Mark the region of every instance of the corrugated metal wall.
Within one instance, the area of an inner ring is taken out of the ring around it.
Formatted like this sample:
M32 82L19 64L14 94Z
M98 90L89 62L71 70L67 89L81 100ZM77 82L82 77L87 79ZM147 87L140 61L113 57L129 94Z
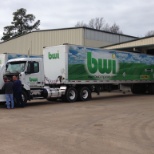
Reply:
M28 50L30 50L30 53L33 55L42 55L43 47L47 46L51 46L58 45L65 43L81 45L83 45L83 29L81 28L77 29L73 29L57 30L39 31L30 33L22 36L0 44L0 53L15 53L28 54Z
M97 47L101 47L114 44L119 43L121 43L127 41L133 40L134 38L132 37L120 34L115 34L102 31L96 31L89 29L85 29L85 45L88 46Z
M47 46L51 46L60 45L66 43L80 45L84 45L90 47L100 47L117 43L134 39L133 37L118 34L114 34L101 31L83 27L79 28L71 28L59 29L51 30L37 31L18 37L6 42L0 43L0 53L15 53L28 54L28 52L32 55L42 55L43 47Z

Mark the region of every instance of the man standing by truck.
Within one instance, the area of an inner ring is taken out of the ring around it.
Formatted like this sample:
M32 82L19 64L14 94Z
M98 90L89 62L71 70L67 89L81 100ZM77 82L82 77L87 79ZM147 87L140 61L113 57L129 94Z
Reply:
M7 109L8 109L12 108L13 110L14 106L13 91L13 84L11 80L10 82L10 79L6 77L5 78L4 77L5 81L4 85L2 89L5 91L6 103Z
M18 76L13 76L13 82L14 80L13 87L13 92L15 100L17 104L17 106L22 107L24 107L24 103L22 99L22 86L21 82L18 78Z

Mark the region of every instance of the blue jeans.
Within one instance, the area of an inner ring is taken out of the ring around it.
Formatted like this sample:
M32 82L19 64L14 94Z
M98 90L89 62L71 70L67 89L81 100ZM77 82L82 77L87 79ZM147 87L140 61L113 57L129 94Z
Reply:
M5 94L6 100L7 109L8 108L10 108L10 101L11 103L11 108L14 108L14 103L13 94Z

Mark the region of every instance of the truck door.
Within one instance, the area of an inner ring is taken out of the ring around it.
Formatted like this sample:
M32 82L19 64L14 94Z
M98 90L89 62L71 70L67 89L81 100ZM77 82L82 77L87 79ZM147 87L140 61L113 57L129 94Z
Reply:
M26 74L26 82L29 86L30 85L31 88L38 88L43 86L44 82L44 75L43 70L42 61L29 61L27 65L27 71L25 72Z

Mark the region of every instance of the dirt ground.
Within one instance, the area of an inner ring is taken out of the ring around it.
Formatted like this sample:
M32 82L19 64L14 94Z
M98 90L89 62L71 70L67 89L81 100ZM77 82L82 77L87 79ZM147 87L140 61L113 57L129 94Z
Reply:
M92 101L71 103L55 102L49 102L45 100L33 101L28 104L25 108L17 108L8 110L1 106L0 107L0 154L154 154L154 96L150 95L133 95L129 93L124 95L120 93L102 93L101 96L93 95Z

